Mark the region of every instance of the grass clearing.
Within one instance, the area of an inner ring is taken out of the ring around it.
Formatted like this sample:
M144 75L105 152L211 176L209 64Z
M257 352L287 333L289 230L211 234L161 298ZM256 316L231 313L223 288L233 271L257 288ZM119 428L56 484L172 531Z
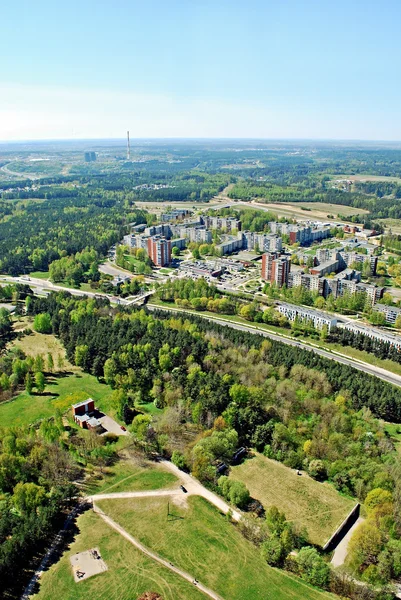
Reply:
M79 532L74 541L58 562L50 567L41 577L39 592L32 597L35 600L51 600L58 598L69 600L85 600L89 599L104 600L133 600L146 591L158 592L166 600L201 600L205 597L196 588L168 569L147 557L111 528L97 515L91 511L85 513L78 518L77 524ZM97 546L109 570L79 583L74 583L69 556Z
M49 271L36 271L29 273L29 277L39 279L48 280L50 276L50 275Z
M167 520L167 498L154 497L125 500L104 500L97 503L101 509L146 546L189 573L227 600L253 600L257 598L267 598L277 600L327 600L333 596L315 589L287 573L270 567L261 558L258 550L240 534L232 524L204 499L199 497L188 497L188 507L170 505L170 512L181 518Z
M302 202L264 203L253 201L249 204L251 208L264 208L270 210L278 216L294 218L305 220L311 220L315 219L325 221L327 221L329 215L333 215L336 220L338 219L337 215L340 214L349 217L358 214L368 214L368 210L328 203L312 202Z
M47 377L47 383L44 394L36 394L28 395L25 391L12 400L0 404L0 423L5 427L27 425L55 415L56 409L62 413L69 409L72 404L91 397L95 400L95 405L115 419L115 411L111 399L112 390L108 385L100 383L94 376L78 371L74 373L51 375Z
M399 424L394 423L390 423L386 422L384 428L386 432L390 437L397 451L397 452L401 454L401 425Z
M107 493L113 493L131 491L142 491L159 489L164 488L175 488L178 484L178 480L173 473L154 463L148 461L122 457L119 461L109 468L105 469L99 480L95 481L86 489L86 493L90 494Z
M319 483L305 474L299 475L293 470L260 454L256 454L253 458L247 459L240 465L231 468L230 477L246 484L252 497L258 499L266 509L271 506L276 506L285 513L287 519L305 528L312 543L322 545L326 542L356 504L355 500L341 495L329 483Z
M58 370L57 365L57 360L60 355L64 361L64 367L68 370L78 371L78 369L66 360L65 350L60 341L53 334L43 334L33 331L31 335L25 335L20 339L14 340L11 345L11 347L20 347L27 355L35 357L38 355L42 355L46 361L47 353L52 353L56 371ZM15 322L14 329L16 331L27 328L33 329L33 320L31 319L23 318Z

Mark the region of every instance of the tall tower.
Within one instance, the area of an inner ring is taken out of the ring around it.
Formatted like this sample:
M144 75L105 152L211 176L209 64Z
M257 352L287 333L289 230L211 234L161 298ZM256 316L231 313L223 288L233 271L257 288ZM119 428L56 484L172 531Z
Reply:
M129 131L127 131L127 160L130 160L130 142Z

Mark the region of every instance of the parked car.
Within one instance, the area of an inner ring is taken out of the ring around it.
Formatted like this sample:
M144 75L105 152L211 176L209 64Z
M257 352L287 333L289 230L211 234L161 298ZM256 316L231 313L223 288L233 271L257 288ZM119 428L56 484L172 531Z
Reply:
M121 430L126 431L126 427L125 426L121 426Z
M182 485L180 485L181 490L185 493L187 493L187 489Z

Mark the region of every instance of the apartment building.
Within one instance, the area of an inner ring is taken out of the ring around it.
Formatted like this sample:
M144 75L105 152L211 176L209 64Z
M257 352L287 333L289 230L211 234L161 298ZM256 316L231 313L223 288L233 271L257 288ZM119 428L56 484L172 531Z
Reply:
M147 246L148 254L151 259L155 265L160 267L167 266L171 261L171 241L161 237L162 236L154 236L147 239Z
M208 228L215 229L224 230L228 233L235 231L241 231L241 221L233 217L210 216L202 215L201 218L202 223Z
M278 287L282 287L284 285L288 285L288 282L290 270L290 262L288 256L280 256L276 251L271 253L266 253L262 255L262 278L271 283L275 283Z
M300 243L300 245L307 245L316 241L320 241L329 237L330 235L330 229L328 226L318 227L312 227L309 225L287 224L288 223L269 222L269 227L271 232L277 234L289 235L290 241L291 244Z
M194 227L180 227L180 236L189 239L189 241L199 243L206 243L208 244L212 242L212 232L204 226L198 226Z
M317 292L321 295L324 295L324 286L325 280L316 275L306 274L301 271L293 273L290 272L288 278L288 288L297 287L302 287L308 290L313 292Z
M401 337L391 333L386 332L376 328L369 326L357 325L349 322L347 323L339 323L338 327L352 332L356 334L360 334L365 335L370 338L383 342L395 347L399 350L401 350Z
M248 231L243 233L243 240L244 242L243 247L250 250L258 249L262 252L282 252L282 239L279 235L275 234L262 234Z
M243 237L242 233L239 233L235 236L227 236L225 240L215 248L223 255L230 254L234 252L241 250L243 246Z
M317 310L302 307L286 303L280 303L276 308L279 312L287 317L290 321L294 321L297 319L304 321L311 321L316 329L320 329L326 325L329 331L337 325L337 319L333 316Z
M315 266L310 269L310 273L313 275L318 275L316 276L322 277L328 274L337 272L339 268L339 261L337 260L330 260L322 263L317 266Z
M173 233L169 224L158 224L160 225L156 225L145 228L144 233L144 235L151 236L159 235L160 236L167 238L171 238L173 234Z
M401 315L401 308L392 306L388 306L383 304L377 304L374 308L374 310L381 313L385 315L385 319L387 323L394 324L397 318L397 317Z

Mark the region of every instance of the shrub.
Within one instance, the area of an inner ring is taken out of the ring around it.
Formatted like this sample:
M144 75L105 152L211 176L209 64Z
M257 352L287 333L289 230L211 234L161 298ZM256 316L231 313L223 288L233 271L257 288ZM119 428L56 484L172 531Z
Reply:
M285 555L285 549L279 537L273 536L266 541L262 544L261 549L261 556L269 565L274 566L280 565Z
M171 457L171 462L180 469L185 469L187 466L185 458L181 452L174 450Z
M306 581L311 584L321 588L326 588L329 582L330 574L330 568L319 554L315 548L309 547L304 547L299 552L296 558L297 563L300 575Z
M47 334L52 332L52 327L51 318L49 313L40 313L35 316L33 326L35 331L39 333L43 333Z
M326 468L324 464L321 460L317 459L316 460L312 460L309 465L308 471L311 477L315 479L320 481L325 479L327 475Z

